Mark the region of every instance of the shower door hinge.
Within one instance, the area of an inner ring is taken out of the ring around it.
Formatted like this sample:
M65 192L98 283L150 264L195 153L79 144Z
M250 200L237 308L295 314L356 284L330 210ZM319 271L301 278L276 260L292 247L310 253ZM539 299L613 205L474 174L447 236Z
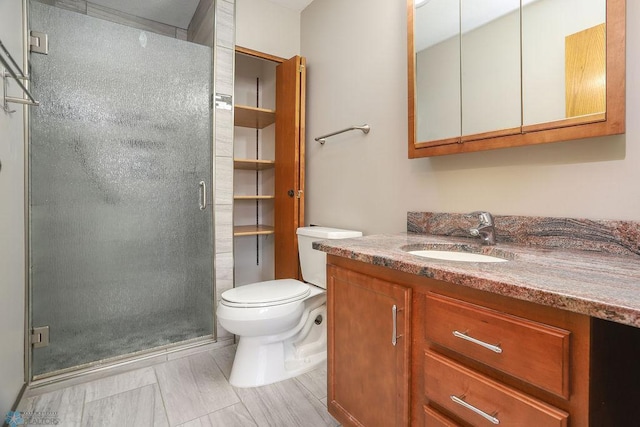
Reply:
M35 349L36 348L45 347L49 345L49 326L45 326L43 327L33 328L31 336L31 343Z
M31 52L43 54L48 55L49 46L48 41L48 35L45 33L34 31L30 31L29 44L29 48Z

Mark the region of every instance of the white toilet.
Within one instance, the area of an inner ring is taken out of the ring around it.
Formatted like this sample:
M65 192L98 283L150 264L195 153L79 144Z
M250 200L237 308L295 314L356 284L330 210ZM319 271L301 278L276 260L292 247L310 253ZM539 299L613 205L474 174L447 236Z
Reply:
M317 240L350 238L362 236L362 232L322 227L303 227L297 229L299 254L303 279L308 283L292 279L281 279L240 286L222 293L217 310L218 321L228 331L240 337L229 381L235 387L254 387L269 384L296 376L317 367L326 360L326 253L312 249L312 243Z

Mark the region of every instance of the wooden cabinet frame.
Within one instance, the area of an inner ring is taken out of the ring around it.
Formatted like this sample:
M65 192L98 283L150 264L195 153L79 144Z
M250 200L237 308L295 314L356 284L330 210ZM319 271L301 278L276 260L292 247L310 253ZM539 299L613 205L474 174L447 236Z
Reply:
M333 375L332 367L340 355L332 331L342 327L331 314L336 302L336 286L349 286L349 281L367 286L392 285L410 290L410 323L405 331L410 337L409 377L401 369L395 378L406 377L404 385L409 388L409 394L398 392L397 397L409 404L409 421L399 425L424 426L426 418L433 420L435 416L441 425L469 425L425 398L425 352L435 352L480 374L568 413L570 426L633 425L640 416L640 388L636 387L640 380L640 369L637 363L637 355L640 348L640 329L589 317L584 315L474 289L328 254L328 374L329 412L347 427L363 425L335 400L335 387L351 387L340 383L341 378ZM426 332L426 297L431 293L441 295L484 307L488 309L569 331L568 394L562 396L429 341ZM344 301L344 294L340 303L348 310L349 301ZM359 358L376 358L374 353ZM371 404L381 404L373 397ZM336 276L340 277L339 282L331 278ZM375 312L380 317L385 313ZM364 320L358 317L354 322Z
M235 196L234 200L258 200L273 199L274 207L274 225L261 224L234 227L234 237L274 234L274 270L275 278L300 278L296 229L304 225L304 217L305 117L306 75L305 58L298 56L286 59L242 47L236 45L235 52L276 63L276 110L237 105L234 106L234 125L242 127L262 129L275 123L275 161L255 159L234 159L234 169L258 171L275 168L274 195L262 196Z
M414 0L407 0L408 48L408 158L427 157L546 143L625 133L625 103L626 87L625 83L626 51L625 43L626 35L626 0L606 0L606 111L604 115L600 114L566 119L553 122L522 126L514 129L506 129L480 134L463 136L441 140L422 142L416 140L416 115L414 31Z

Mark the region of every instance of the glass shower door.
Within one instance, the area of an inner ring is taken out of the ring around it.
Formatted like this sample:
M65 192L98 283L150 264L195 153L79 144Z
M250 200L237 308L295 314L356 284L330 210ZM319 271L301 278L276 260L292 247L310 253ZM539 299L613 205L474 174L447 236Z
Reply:
M49 34L49 55L31 53L32 90L42 106L32 109L30 155L30 262L32 328L49 327L49 345L32 351L32 375L36 377L165 345L213 335L213 209L205 203L211 199L212 169L212 112L210 108L212 52L210 48L116 24L32 1L30 7L30 29Z

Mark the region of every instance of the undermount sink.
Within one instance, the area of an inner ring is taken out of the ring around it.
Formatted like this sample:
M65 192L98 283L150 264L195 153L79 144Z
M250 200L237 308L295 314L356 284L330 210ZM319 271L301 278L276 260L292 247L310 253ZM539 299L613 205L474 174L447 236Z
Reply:
M504 262L508 261L507 259L476 253L441 250L415 250L407 252L411 254L422 257L441 260L468 262L478 262L485 263Z

